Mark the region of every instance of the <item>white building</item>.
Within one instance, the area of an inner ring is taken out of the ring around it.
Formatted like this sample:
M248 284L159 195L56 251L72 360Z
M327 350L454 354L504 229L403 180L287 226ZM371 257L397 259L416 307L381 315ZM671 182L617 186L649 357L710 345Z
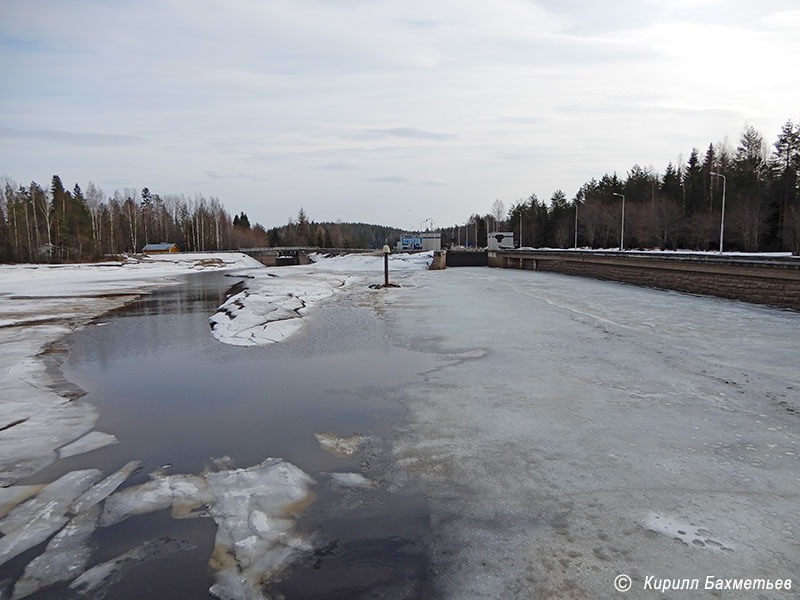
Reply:
M405 232L401 234L401 237L397 244L397 251L420 251L441 250L441 232L427 231L425 232Z

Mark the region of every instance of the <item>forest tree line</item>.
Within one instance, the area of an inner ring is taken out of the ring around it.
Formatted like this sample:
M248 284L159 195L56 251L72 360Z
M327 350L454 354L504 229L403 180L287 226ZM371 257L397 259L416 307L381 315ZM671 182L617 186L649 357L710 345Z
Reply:
M488 231L514 231L516 244L538 247L620 247L622 195L625 197L625 248L717 249L725 193L725 250L800 252L800 126L788 121L771 147L754 127L746 127L735 149L726 144L709 144L703 155L693 148L687 161L667 165L663 173L634 164L624 179L609 173L584 183L571 200L560 189L553 193L548 204L533 194L512 204L507 211L503 202L496 199L488 215L473 214L466 224L442 229L442 245L486 245ZM254 247L313 246L327 248L380 248L385 242L394 247L402 230L374 224L310 221L303 208L287 225L267 230L259 224L251 225L244 211L232 218L215 196L158 195L146 187L140 190L127 188L108 195L90 181L84 191L77 183L69 190L55 174L47 188L35 182L21 186L6 178L0 181L0 262L59 262L93 260L109 255L139 252L148 243L173 242L184 251L212 251Z
M471 216L466 224L443 229L443 243L486 246L487 231L513 231L517 245L540 247L571 247L575 245L575 218L577 210L577 245L581 247L605 248L620 247L622 194L625 198L624 248L642 248L716 250L719 246L723 191L725 195L724 250L800 252L800 126L787 121L771 148L767 146L762 135L752 125L745 128L735 149L726 144L709 144L703 155L694 147L685 163L669 163L660 175L653 169L634 165L624 178L607 174L583 184L571 200L560 190L554 192L548 205L535 195L513 203L507 212L501 200L495 200L490 213Z
M216 197L172 195L160 195L145 189L125 188L108 196L91 181L84 190L77 184L68 190L56 174L47 188L35 182L21 186L6 178L0 182L0 262L64 262L98 260L104 256L137 253L147 244L163 242L176 243L182 251L211 251L258 247L295 246L316 246L328 248L381 247L387 239L397 241L400 231L389 227L357 223L316 223L308 219L303 209L287 225L267 230L257 223L252 226L245 212L231 216Z
M183 251L208 251L229 249L266 243L266 231L259 224L253 227L236 225L217 198L198 195L190 199L182 195L160 195L152 192L146 187L141 190L126 188L109 196L90 181L85 191L76 183L71 190L66 188L58 175L54 175L48 189L33 181L28 185L18 185L8 179L1 181L0 189L0 262L61 262L95 260L107 255L138 253L149 243L175 242Z

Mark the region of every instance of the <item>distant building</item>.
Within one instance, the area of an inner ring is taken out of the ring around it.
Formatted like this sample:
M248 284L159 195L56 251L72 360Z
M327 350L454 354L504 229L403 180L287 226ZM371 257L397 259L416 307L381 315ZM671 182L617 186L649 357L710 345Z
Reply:
M162 242L157 244L146 244L142 250L143 253L169 253L180 252L179 248L177 244L171 243Z
M490 232L487 237L487 248L490 250L499 250L505 248L515 248L514 240L514 236L513 232Z
M441 250L441 232L425 231L427 232L406 232L402 233L401 237L397 244L397 251L420 251Z

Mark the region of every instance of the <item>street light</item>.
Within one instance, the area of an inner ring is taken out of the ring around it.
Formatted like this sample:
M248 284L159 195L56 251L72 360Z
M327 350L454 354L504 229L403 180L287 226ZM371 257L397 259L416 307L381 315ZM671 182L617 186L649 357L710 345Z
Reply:
M574 248L577 249L578 235L578 200L576 197L575 202L575 214L574 243Z
M711 172L710 175L712 176L721 177L723 180L723 190L722 201L721 214L720 237L720 242L719 253L723 253L723 243L724 225L725 203L726 181L726 176L715 172Z
M625 209L625 195L618 193L612 193L612 195L619 196L622 198L622 209L621 226L620 247L620 251L624 251L624 231Z
M384 262L385 280L384 287L389 287L389 277L388 260L390 251L390 247L386 243L383 247L384 258Z

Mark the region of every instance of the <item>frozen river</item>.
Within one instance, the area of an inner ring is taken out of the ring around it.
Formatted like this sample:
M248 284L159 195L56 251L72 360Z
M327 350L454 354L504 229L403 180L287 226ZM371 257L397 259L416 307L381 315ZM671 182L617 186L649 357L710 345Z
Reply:
M279 344L247 348L219 344L209 335L208 320L236 279L208 273L143 299L70 336L65 376L88 392L85 399L99 408L98 429L116 435L120 443L58 461L21 484L46 483L82 468L111 473L133 460L138 470L106 504L87 564L99 563L163 537L171 552L146 551L159 559L133 561L101 592L110 598L206 598L211 585L221 585L218 527L239 528L223 509L232 493L218 481L259 468L271 474L270 456L287 460L283 475L303 484L290 520L250 508L246 526L267 540L260 518L292 539L287 568L266 587L267 598L620 598L613 581L622 573L632 577L631 598L662 596L643 587L665 580L700 578L700 591L677 592L674 597L715 597L702 589L706 577L797 579L800 490L800 317L798 313L559 275L478 268L398 273L401 289L374 291L361 284L317 305L300 333ZM126 505L125 487L142 497L150 482L171 488L172 511L136 508L130 515L108 509ZM39 548L5 563L0 578L17 579ZM64 597L79 593L62 583L31 598ZM765 599L797 596L800 580L789 591L759 591ZM206 494L215 499L210 520L197 512ZM189 502L177 503L179 485L190 485ZM243 573L249 559L239 541L237 559ZM724 597L754 597L752 592L725 592Z
M655 579L700 579L700 591L678 592L689 597L712 595L703 589L706 578L795 578L792 594L798 596L800 488L800 318L798 314L733 302L551 274L483 269L456 269L419 275L415 287L387 296L385 312L394 340L443 355L470 352L486 354L430 372L424 381L403 388L409 423L393 445L393 478L398 488L428 497L432 527L431 559L435 567L437 592L449 598L619 598L612 584L620 573L632 577L632 597L656 597L658 592L643 589ZM786 591L771 591L757 597L786 598ZM752 597L754 592L724 592L726 597Z

